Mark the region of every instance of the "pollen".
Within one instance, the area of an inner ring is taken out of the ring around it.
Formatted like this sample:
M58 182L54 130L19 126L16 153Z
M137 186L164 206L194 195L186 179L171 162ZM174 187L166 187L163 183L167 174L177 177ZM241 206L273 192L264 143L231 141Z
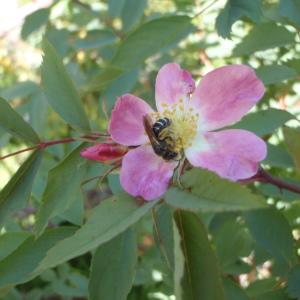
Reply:
M174 146L173 151L181 152L188 147L191 146L192 142L196 135L198 126L199 114L196 113L193 108L189 107L185 107L185 102L184 104L182 100L160 113L160 117L168 117L171 121L168 132L169 136L174 140Z

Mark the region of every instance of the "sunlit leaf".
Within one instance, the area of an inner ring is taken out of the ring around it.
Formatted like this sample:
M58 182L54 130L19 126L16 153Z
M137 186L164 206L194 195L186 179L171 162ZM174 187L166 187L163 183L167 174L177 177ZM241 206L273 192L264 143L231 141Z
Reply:
M112 61L112 65L117 66L121 68L128 69L135 67L149 57L178 39L184 32L188 33L188 28L192 29L191 20L188 16L169 16L152 20L142 25L129 35L125 41L121 43Z
M110 240L125 230L140 219L144 215L157 203L155 201L149 202L142 205L137 204L133 198L124 194L119 194L107 199L95 208L85 224L72 236L59 243L52 249L48 253L46 258L40 265L39 270L43 270L57 265L63 262L87 252Z
M252 21L256 22L260 21L262 16L261 5L261 0L254 0L250 1L246 0L228 0L223 10L221 11L216 20L216 28L219 35L227 39L230 35L232 25L238 20L243 17L249 17Z
M56 112L68 123L77 130L87 132L90 130L89 123L76 88L65 69L54 47L46 40L44 40L43 45L44 56L41 69L42 77L42 83L45 94L49 103Z
M255 70L258 76L263 82L266 85L279 83L285 80L293 79L297 76L297 72L293 69L287 66L274 64L275 65L263 66L262 66Z
M21 38L26 39L30 34L39 29L45 24L46 24L49 18L50 10L49 8L44 8L37 10L31 14L26 17L21 31Z
M242 120L235 124L232 128L243 129L251 131L255 133L260 136L262 136L275 133L273 132L286 123L286 122L296 118L292 114L285 110L276 109L270 108L266 110L261 110L253 113L247 114Z
M19 138L23 139L26 142L32 143L34 144L39 142L39 138L37 134L31 127L4 99L0 98L0 128Z
M29 157L21 166L2 190L0 193L0 223L3 224L6 218L15 211L24 207L30 196L33 182L41 161L42 155L42 151L37 151L32 154Z
M178 208L190 210L194 211L213 212L230 211L249 210L266 206L265 205L264 200L261 196L254 194L244 186L238 183L231 182L222 178L211 172L200 169L193 169L185 174L182 178L182 183L184 187L184 190L180 190L179 188L173 187L169 189L165 196L165 200L168 204Z
M248 34L242 41L242 42L235 47L232 53L237 56L249 54L252 54L253 52L260 51L272 48L286 46L295 43L295 35L284 27L280 26L275 23L261 23L253 28Z

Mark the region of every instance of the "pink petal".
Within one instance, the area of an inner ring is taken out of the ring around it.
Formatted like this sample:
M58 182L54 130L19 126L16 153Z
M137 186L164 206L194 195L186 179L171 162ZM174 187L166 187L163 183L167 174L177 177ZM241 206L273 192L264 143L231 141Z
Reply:
M171 105L177 102L181 99L184 100L194 91L195 87L195 83L191 75L188 71L181 69L179 65L174 63L170 63L163 66L159 71L157 75L156 81L155 92L156 104L158 111L165 110L166 106Z
M203 141L202 145L207 145L200 147L201 142L195 141L193 146L186 150L186 155L191 164L195 166L205 168L215 172L220 176L234 181L251 177L256 174L259 166L259 162L265 158L267 153L266 145L264 141L254 134L245 130L232 129L215 132L208 132L203 135Z
M229 66L221 67L205 75L198 85L191 101L191 106L198 110L200 117L199 129L205 131L209 131L233 124L238 121L260 100L264 93L264 84L257 78L253 69L245 65L231 65Z
M134 196L140 196L147 200L153 200L162 196L167 189L174 170L176 168L177 162L167 162L155 154L151 146L147 146L145 145L129 151L123 159L120 176L120 182L125 191Z
M125 94L118 99L112 112L111 118L108 131L111 135L112 139L118 143L125 145L132 146L144 144L148 141L148 137L146 136L143 124L143 116L149 113L153 112L152 108L143 100L133 95L129 94Z

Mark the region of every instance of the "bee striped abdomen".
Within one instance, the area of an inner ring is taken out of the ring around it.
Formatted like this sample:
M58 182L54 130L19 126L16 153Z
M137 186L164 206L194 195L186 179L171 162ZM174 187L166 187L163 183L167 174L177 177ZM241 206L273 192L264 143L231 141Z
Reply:
M158 139L159 137L159 135L162 131L164 129L170 125L171 123L170 119L169 119L165 117L166 118L162 118L158 120L154 123L152 128L153 132Z

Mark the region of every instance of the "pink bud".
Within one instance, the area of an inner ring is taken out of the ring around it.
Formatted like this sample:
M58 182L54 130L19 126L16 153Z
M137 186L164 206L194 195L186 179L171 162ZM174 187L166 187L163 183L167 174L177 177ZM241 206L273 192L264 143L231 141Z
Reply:
M105 164L115 164L119 162L127 152L128 151L128 147L112 142L108 141L101 143L95 144L94 146L84 149L80 154L81 156L91 160L95 160L101 162Z

